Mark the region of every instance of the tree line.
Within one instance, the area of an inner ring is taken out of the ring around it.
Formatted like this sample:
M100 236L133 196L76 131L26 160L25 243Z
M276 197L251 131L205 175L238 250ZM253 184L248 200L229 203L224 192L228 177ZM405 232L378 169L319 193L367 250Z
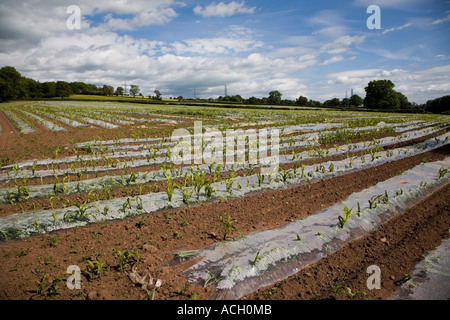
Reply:
M282 93L276 90L270 92L268 97L258 98L253 96L247 99L239 95L225 96L220 96L216 99L209 98L205 101L214 102L259 105L302 106L317 108L358 109L366 109L392 111L408 111L442 113L450 113L450 95L427 101L424 105L409 102L407 97L403 94L394 90L395 84L390 80L372 80L365 89L366 95L364 99L355 94L348 98L340 99L334 98L321 102L302 96L294 100L282 98ZM108 85L98 86L81 82L50 81L42 83L32 79L24 77L13 67L6 66L0 69L0 101L7 101L13 99L32 99L41 98L68 97L73 94L114 96L123 96L125 92L123 87L114 88ZM133 96L143 96L138 85L130 85L129 93ZM163 96L159 90L154 90L155 96L149 96L150 99L161 100ZM184 102L183 96L173 98Z
M124 95L124 88L118 87L115 91L113 86L105 85L99 87L93 84L87 84L83 82L71 82L59 81L39 82L33 79L23 77L14 67L6 66L0 69L0 101L7 101L13 99L21 99L50 98L59 97L63 98L68 97L73 94L113 96L114 95L119 96ZM139 94L140 90L138 85L130 85L130 94L135 96Z

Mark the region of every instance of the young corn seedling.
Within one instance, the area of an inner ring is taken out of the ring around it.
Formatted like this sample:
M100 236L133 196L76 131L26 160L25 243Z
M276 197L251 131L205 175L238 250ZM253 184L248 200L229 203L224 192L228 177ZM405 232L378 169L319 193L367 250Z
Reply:
M16 183L17 192L15 196L15 201L18 202L22 201L28 198L29 196L29 191L26 187L22 186L21 186Z
M345 204L343 209L344 213L344 217L340 216L338 218L340 227L343 228L345 224L353 213L352 210L353 210L353 206L350 210Z
M55 195L64 194L67 192L67 186L65 185L65 181L67 178L67 176L63 178L62 183L59 187L56 182L55 185L54 183L53 190Z
M87 216L88 216L87 211L94 206L86 206L87 204L87 202L85 202L81 205L77 204L74 205L76 206L78 210L68 210L64 215L64 221L68 222L74 217L70 215L73 213L77 214L74 216L80 221L84 221Z
M172 174L171 174L166 178L168 179L168 183L167 186L166 191L168 198L169 202L172 202L173 194L175 190L175 189L179 188L179 186L171 181Z
M51 297L52 296L59 294L58 290L59 284L64 282L61 277L60 275L57 275L50 285L48 289L48 293Z
M206 185L207 182L205 178L206 178L206 173L202 172L195 172L193 175L193 182L194 188L196 192L197 196L197 200L199 200L200 196L200 192L202 188Z
M380 201L380 199L382 195L375 195L377 196L373 196L369 201L368 199L369 205L369 209L373 209L377 207L377 203L381 202Z
M260 251L258 251L258 252L254 259L252 263L251 262L252 267L255 267L257 262L260 260L261 260L260 253Z
M258 184L260 188L264 180L265 176L263 174L259 173L257 173L258 183Z
M143 209L143 203L142 198L138 196L137 198L136 196L136 201L138 210L142 211Z
M58 215L57 215L54 213L52 213L53 221L53 225L56 226L58 217L60 216Z
M211 182L210 184L207 180L205 183L205 195L207 199L210 199L216 191L214 187L212 187Z
M128 198L127 199L123 205L122 210L123 208L123 212L126 212L126 210L128 207L131 211L132 207L131 200L132 199Z
M235 220L233 220L229 215L228 218L226 222L221 214L219 217L219 222L221 222L223 227L223 240L225 241L227 237L227 235L231 232L239 232L242 236L242 233L238 230L232 227L232 224L237 221Z
M283 182L286 183L287 179L290 178L291 178L291 170L284 170L280 172L280 176L281 176Z
M351 300L367 300L367 293L363 291L357 291L353 293L351 289L351 288L345 285L341 285L335 288L335 292L336 294L340 292L348 293L347 294L348 298Z
M223 179L225 182L226 187L226 191L229 195L230 194L232 193L233 181L231 177L225 178L224 176Z
M333 172L334 170L334 165L332 162L329 167L329 172Z
M120 250L116 249L112 249L111 252L114 256L115 254L119 260L119 264L118 266L120 271L123 271L125 266L130 265L127 263L131 262L131 258L135 256L135 253L128 251L123 252Z
M182 197L183 199L183 204L184 202L187 206L189 203L189 201L192 195L193 191L193 190L189 188L185 188L181 190Z
M441 167L438 172L439 176L438 180L439 178L439 180L443 178L446 174L450 172L450 170L448 168L444 169L445 168Z
M387 190L385 190L385 194L383 195L381 199L384 204L388 204L389 202L389 196L387 192Z
M37 288L36 290L37 294L42 294L45 288L46 282L46 280L48 275L46 272L43 277L39 280L37 282Z
M91 280L101 278L103 273L103 268L105 264L98 261L97 256L93 262L89 258L87 261L88 265L87 265L86 269L82 270L82 272L88 276L90 281Z

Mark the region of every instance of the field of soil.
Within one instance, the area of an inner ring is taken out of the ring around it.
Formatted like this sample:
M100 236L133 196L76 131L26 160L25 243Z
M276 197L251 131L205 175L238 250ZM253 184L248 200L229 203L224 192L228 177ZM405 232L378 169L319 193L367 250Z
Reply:
M232 241L253 233L281 227L293 221L311 216L323 209L342 202L352 194L361 191L424 163L445 160L450 154L450 143L432 150L366 168L309 183L250 193L244 196L213 200L175 208L166 208L152 213L101 222L0 242L0 300L208 300L214 295L215 283L202 286L187 281L182 273L202 258L174 263L176 253L201 249L226 241ZM450 183L446 183L401 214L356 240L352 241L339 250L300 270L295 274L240 298L245 301L252 300L349 300L354 299L387 300L393 295L424 254L435 249L442 241L450 237ZM3 165L38 158L55 158L52 151L59 146L68 147L57 156L62 159L73 155L70 145L99 137L103 140L129 137L135 135L150 137L167 136L180 125L160 124L153 127L124 126L119 129L90 128L78 129L72 128L65 132L50 132L36 124L37 134L20 135L4 113L0 112L2 159L6 160ZM49 199L43 198L13 203L0 203L0 218L18 213L50 208ZM381 289L367 289L367 267L377 265L381 270ZM390 145L383 150L389 150L421 143L440 134L448 133L448 129L440 129L435 133ZM66 271L69 266L78 266L81 271L81 288L69 289L65 283L72 275ZM57 207L61 207L65 201L83 203L90 197L86 194L76 193L57 197ZM341 160L342 156L335 155L313 160L304 160L299 164L310 165ZM128 196L133 188L129 186L110 190L113 198ZM144 187L144 195L157 185L160 192L166 192L167 181ZM233 218L232 228L226 234L220 216ZM371 139L354 139L348 143L382 138L401 134L385 134ZM159 170L159 166L148 166L134 171ZM294 168L294 163L281 165L282 169L287 170ZM320 146L325 150L337 144ZM46 184L55 183L50 177ZM1 187L12 186L10 181ZM355 151L354 157L363 155ZM338 288L351 288L351 292Z

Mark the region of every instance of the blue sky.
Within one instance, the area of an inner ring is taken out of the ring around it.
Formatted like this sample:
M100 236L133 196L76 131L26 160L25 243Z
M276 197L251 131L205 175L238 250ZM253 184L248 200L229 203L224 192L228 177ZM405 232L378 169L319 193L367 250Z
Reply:
M230 95L239 94L245 98L267 96L270 91L279 90L285 98L294 99L301 95L316 100L324 101L333 97L344 98L352 89L363 98L368 81L376 79L391 79L396 85L396 89L406 95L410 101L420 103L450 93L450 0L426 0L276 1L236 0L232 1L166 0L89 0L33 0L5 0L0 3L0 66L12 65L25 76L41 81L62 80L121 86L125 83L139 85L143 94L148 95L158 88L165 97L182 95L188 97L198 96L206 98L224 95L225 84ZM366 21L372 15L367 13L369 5L378 5L381 10L381 29L367 29ZM66 23L70 15L66 9L71 5L78 5L81 13L81 28L70 30Z

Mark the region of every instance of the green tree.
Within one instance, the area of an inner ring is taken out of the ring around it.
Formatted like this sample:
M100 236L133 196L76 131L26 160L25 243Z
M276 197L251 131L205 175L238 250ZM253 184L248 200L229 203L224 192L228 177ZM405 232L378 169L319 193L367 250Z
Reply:
M399 108L402 109L411 109L411 103L409 102L407 97L403 94L399 92L396 92L398 100L399 100Z
M130 88L130 94L134 95L132 96L135 97L140 91L140 90L139 86L135 85L131 85Z
M398 98L397 92L393 89L395 86L393 82L389 80L372 80L365 89L366 95L364 102L365 107L372 109L397 109L401 106Z
M162 100L162 95L160 91L158 90L154 90L155 96L156 94L155 99L158 100Z
M281 99L282 95L280 92L275 90L276 91L271 91L267 100L267 103L270 104L279 105L281 103Z
M121 86L117 87L116 92L115 90L115 95L118 96L123 96L124 92L124 91L123 87L119 87Z
M296 101L296 105L303 106L307 106L308 102L308 98L303 96L300 96Z
M32 98L39 98L43 97L42 84L32 79L24 78L26 85L27 97Z
M72 93L69 83L62 81L58 81L56 82L55 91L55 96L63 98L65 97L69 97Z
M323 103L323 106L327 108L336 108L341 106L341 103L339 99L337 98L333 98L328 100Z
M238 103L242 103L243 101L243 100L242 96L238 95L235 95L230 97L230 101Z
M313 100L309 100L307 104L308 107L313 107L318 108L322 107L322 103L319 101Z
M56 83L54 82L44 82L42 85L42 92L44 97L55 97L56 95Z
M261 100L253 96L251 97L247 100L249 104L260 104L261 102Z
M351 96L349 100L349 105L352 107L358 107L362 105L364 101L363 100L359 95L354 94L354 95Z
M18 98L26 95L25 81L23 79L21 75L14 67L10 66L6 66L0 69L0 101L7 101L11 99Z
M427 111L434 113L448 113L450 110L450 95L448 95L436 99L430 100L428 100L425 107Z
M114 93L114 89L113 87L108 85L104 85L102 89L103 95L108 96L112 96Z

